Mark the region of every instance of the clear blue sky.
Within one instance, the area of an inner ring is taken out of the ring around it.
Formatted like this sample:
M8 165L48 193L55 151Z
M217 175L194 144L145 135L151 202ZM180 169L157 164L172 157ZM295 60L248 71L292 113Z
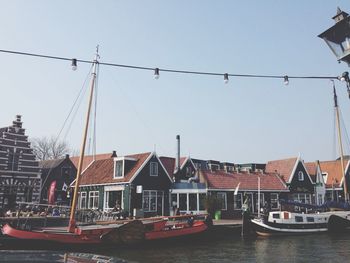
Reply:
M336 76L349 69L346 64L339 64L324 42L316 36L334 24L331 18L336 12L337 6L350 13L350 2L345 0L323 1L315 0L275 1L269 0L257 1L140 1L24 1L2 1L0 20L0 49L4 49L92 60L96 44L100 45L101 61L153 67L244 74L303 75L326 75ZM261 162L300 155L307 161L335 159L334 146L334 117L331 85L329 81L291 80L287 87L279 80L231 78L229 84L225 85L221 77L182 75L161 73L160 80L154 80L151 72L112 68L100 66L97 132L98 153L116 151L121 155L154 150L155 145L159 155L175 156L176 146L175 136L180 133L182 140L182 155L197 158L236 162ZM1 111L0 127L8 126L17 114L22 114L25 128L30 137L50 136L57 134L89 70L89 66L81 64L76 72L71 71L69 63L28 57L0 54ZM79 149L83 115L81 109L67 138L72 147ZM346 127L350 125L350 104L344 85L338 83L338 94Z

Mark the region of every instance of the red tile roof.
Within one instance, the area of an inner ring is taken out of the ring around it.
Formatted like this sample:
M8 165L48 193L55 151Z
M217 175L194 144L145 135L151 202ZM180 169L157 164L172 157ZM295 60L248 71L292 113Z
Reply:
M265 172L268 173L277 173L287 182L289 181L291 176L292 176L293 169L295 165L298 158L293 158L285 159L281 160L269 161L266 165Z
M152 153L148 152L149 153L145 153L123 156L125 157L129 157L137 160L135 164L127 174L122 178L114 179L114 158L103 159L94 161L85 172L83 172L81 180L80 185L105 184L123 182L129 182L134 175Z
M163 156L159 158L161 161L164 167L168 173L170 177L171 176L172 177L174 173L175 165L175 158L169 157L165 157Z
M201 170L200 172L202 176L206 179L209 188L215 189L230 190L234 190L240 182L239 190L258 190L258 177L260 177L260 189L267 191L288 191L288 189L281 179L275 174L247 173L227 173L223 171L219 171Z
M106 159L111 158L112 154L113 153L109 153L105 154L99 154L95 155L95 159L93 155L88 155L84 156L83 163L82 171L83 171L95 160L102 160ZM80 156L79 156L70 157L70 158L76 168L78 168L78 165Z
M341 187L340 182L341 184L343 176L342 173L341 162L340 160L337 160L333 161L326 161L320 162L320 165L322 173L326 173L328 174L327 179L325 183L327 188L336 187ZM346 169L346 168L348 161L344 159L344 169Z
M311 162L307 163L304 163L304 165L306 169L313 181L314 182L316 182L317 169L317 165L316 162Z

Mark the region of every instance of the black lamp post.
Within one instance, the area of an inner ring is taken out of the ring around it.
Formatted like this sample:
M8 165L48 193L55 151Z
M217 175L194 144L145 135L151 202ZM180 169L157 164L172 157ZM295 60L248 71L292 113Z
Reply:
M335 25L334 25L319 35L317 36L323 39L334 54L339 62L341 61L346 62L350 67L350 17L347 13L343 11L338 7L336 15L332 18L335 22Z

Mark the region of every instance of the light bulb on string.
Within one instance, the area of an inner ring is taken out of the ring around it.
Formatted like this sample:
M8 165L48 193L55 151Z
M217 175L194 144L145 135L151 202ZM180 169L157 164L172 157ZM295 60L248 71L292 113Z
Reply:
M228 73L225 73L224 76L224 82L226 85L229 81Z
M284 84L287 85L289 84L289 79L287 75L285 76L284 77Z
M154 71L154 77L155 79L159 79L160 75L159 74L159 68L155 68Z
M71 66L73 71L76 71L77 69L77 59L73 58L72 61L72 62Z

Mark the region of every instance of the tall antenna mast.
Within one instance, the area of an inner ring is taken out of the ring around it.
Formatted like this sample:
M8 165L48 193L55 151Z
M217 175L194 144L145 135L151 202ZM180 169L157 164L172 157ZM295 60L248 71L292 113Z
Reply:
M343 183L345 202L348 202L349 200L347 186L345 174L344 159L343 150L342 139L341 135L340 122L339 109L338 104L336 91L334 81L332 81L333 85L334 101L334 105L336 113L336 120L338 135L339 151L340 157L343 182Z
M89 101L86 116L85 128L83 132L83 138L80 151L80 156L78 165L76 178L73 198L72 203L69 223L68 230L69 232L74 233L76 225L75 216L76 207L77 203L79 187L80 183L82 169L86 143L88 129L91 112L92 102L93 101L94 89L96 79L96 75L99 56L98 53L98 47L97 45L95 58L93 62L93 69L91 74L90 91Z

